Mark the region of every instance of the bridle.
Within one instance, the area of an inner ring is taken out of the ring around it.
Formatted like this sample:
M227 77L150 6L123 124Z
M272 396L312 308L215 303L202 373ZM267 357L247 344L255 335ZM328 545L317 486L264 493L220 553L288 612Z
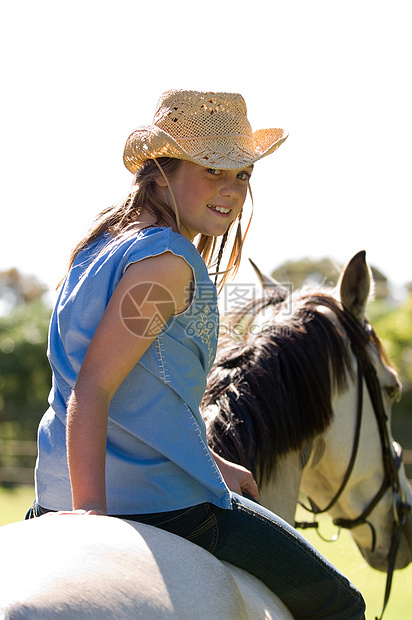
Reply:
M388 489L393 491L393 507L394 519L390 549L388 555L387 579L382 613L379 620L381 620L389 598L401 530L406 521L407 514L411 510L411 506L407 503L399 479L399 469L402 462L402 447L396 442L391 442L387 424L388 420L382 398L382 391L376 371L372 363L364 356L363 361L357 360L357 381L358 387L356 424L351 456L345 475L339 488L335 495L325 508L321 510L309 497L310 508L300 502L305 509L315 515L314 522L296 522L295 527L305 529L311 527L318 528L319 524L316 520L316 516L330 510L335 504L343 492L352 473L358 452L363 410L363 384L365 380L374 412L380 437L384 472L384 476L381 486L358 517L353 519L337 518L332 521L338 528L351 529L363 524L369 525L372 533L372 551L374 551L376 543L376 534L374 526L367 519Z

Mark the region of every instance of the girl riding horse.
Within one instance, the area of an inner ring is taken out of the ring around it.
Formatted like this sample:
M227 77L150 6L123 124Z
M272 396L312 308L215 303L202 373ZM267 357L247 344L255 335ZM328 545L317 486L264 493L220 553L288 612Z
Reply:
M363 619L365 606L361 594L290 526L257 503L258 489L250 472L219 457L207 446L205 426L199 408L217 346L218 318L216 283L220 285L238 268L242 245L241 216L255 162L275 151L288 137L282 129L251 130L243 97L238 94L172 90L161 95L152 123L135 130L127 140L123 161L135 180L124 202L103 211L75 248L52 315L49 340L49 357L54 377L49 406L39 425L36 472L36 500L28 516L38 516L49 511L72 512L79 515L112 515L153 525L188 539L216 556L257 576L283 600L296 618ZM230 244L228 264L221 268L223 252ZM214 265L215 283L211 281L207 270Z

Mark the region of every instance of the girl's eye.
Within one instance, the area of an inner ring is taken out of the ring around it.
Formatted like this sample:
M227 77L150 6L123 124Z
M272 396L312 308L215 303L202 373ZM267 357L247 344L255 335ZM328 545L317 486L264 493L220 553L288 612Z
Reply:
M236 178L241 180L242 181L249 181L251 177L251 173L250 173L246 171L241 171L243 172L239 172L236 174ZM209 168L208 167L207 172L213 175L218 176L222 175L225 171L220 170L220 169L213 168Z

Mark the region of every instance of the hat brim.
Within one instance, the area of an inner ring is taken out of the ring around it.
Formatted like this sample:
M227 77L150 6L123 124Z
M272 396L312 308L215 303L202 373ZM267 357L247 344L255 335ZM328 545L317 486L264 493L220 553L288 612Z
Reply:
M153 124L136 129L129 137L126 142L123 158L126 169L135 174L147 160L168 157L190 161L206 167L215 167L221 169L238 169L251 165L260 159L274 152L288 138L288 133L282 129L264 129L253 132L252 136L229 136L203 137L191 139L185 139L182 145L170 135Z

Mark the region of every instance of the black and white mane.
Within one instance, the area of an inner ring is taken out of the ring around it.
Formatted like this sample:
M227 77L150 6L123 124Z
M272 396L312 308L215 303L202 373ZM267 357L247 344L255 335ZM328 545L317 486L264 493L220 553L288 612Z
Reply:
M295 294L292 300L283 293L267 294L261 299L251 302L240 312L229 319L237 325L242 325L242 337L223 337L220 343L216 360L209 377L207 389L202 404L206 419L213 418L208 425L208 441L211 448L224 457L251 469L259 483L268 478L275 468L278 456L293 450L300 450L328 427L332 417L331 401L334 388L341 391L346 385L347 372L351 372L350 347L359 356L363 356L370 337L384 354L369 325L367 330L325 290ZM256 316L264 311L269 318L264 329L256 326ZM210 416L209 405L215 405Z

